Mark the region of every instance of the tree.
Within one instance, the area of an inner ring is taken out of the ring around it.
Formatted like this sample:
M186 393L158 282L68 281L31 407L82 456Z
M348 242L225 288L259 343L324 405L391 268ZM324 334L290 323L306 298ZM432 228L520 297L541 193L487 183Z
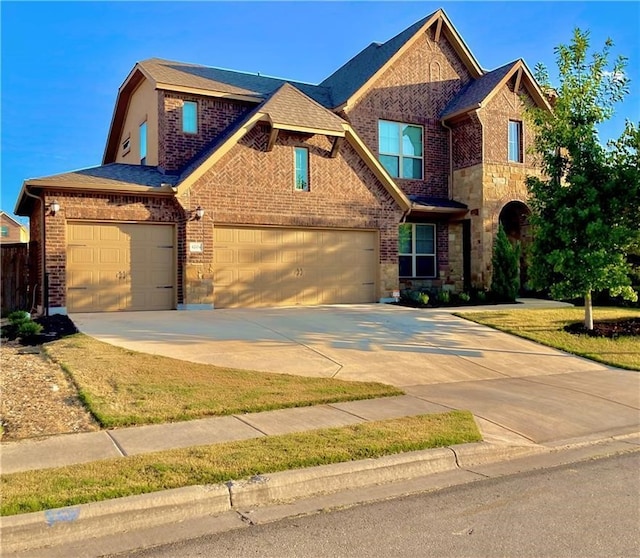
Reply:
M614 105L628 93L628 79L625 74L626 58L618 57L609 70L609 55L613 42L607 39L602 50L589 56L589 33L576 29L569 45L561 45L555 49L559 75L559 87L552 89L546 68L541 65L536 66L535 74L543 89L555 95L552 112L534 106L527 110L536 132L534 147L541 163L543 178L527 177L532 213L533 243L531 247L529 269L533 287L549 290L553 298L585 297L585 327L593 330L592 292L606 290L631 298L637 295L631 290L627 252L637 242L640 225L638 213L639 198L637 149L639 137L636 127L628 123L624 135L607 150L599 144L596 126L612 117Z
M498 299L505 301L515 301L520 287L520 268L519 264L520 254L520 244L512 245L507 236L501 223L500 223L493 247L491 291L496 295Z

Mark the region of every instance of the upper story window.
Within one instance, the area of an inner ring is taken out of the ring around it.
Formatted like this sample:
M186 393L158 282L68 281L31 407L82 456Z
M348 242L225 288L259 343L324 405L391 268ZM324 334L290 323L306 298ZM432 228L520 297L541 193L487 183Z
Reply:
M0 229L0 236L3 237L8 237L9 235L9 227L7 226L1 226Z
M508 161L522 163L523 161L522 138L522 121L509 121L508 130Z
M198 106L197 102L191 101L184 101L182 109L182 131L185 133L196 134L198 131Z
M147 123L146 121L141 124L139 128L139 132L140 160L142 165L146 165L147 149Z
M415 224L405 223L400 225L398 250L399 254L399 277L408 278L436 278L436 226L432 224Z
M295 147L295 190L302 191L309 191L309 153L307 148L300 147Z
M379 125L379 157L382 164L392 177L396 178L417 179L423 179L423 126L380 120Z

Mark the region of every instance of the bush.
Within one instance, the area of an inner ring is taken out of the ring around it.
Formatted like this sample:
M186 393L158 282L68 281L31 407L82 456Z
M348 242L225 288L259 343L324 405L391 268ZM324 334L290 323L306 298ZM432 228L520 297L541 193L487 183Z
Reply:
M459 293L458 297L460 300L461 301L466 303L470 301L471 299L470 295L468 293L464 292L460 293Z
M486 302L487 298L487 294L486 292L482 290L478 290L475 295L476 298L478 302L482 303Z
M17 336L22 338L26 338L40 334L43 330L43 326L29 319L29 321L24 321L18 325Z
M450 303L451 295L450 296L450 291L446 290L441 290L440 292L439 290L437 297L439 302L443 304L447 304Z
M29 312L23 310L19 310L10 313L7 318L11 324L16 325L31 321L31 316Z
M520 247L519 243L512 245L507 236L502 225L500 223L494 244L492 262L492 277L491 290L499 301L505 301L512 302L516 300L520 285L520 271L519 267L520 251Z

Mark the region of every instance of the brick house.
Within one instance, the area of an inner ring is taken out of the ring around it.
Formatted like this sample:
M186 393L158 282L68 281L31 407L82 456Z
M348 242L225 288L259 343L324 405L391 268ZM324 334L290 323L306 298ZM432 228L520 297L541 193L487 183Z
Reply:
M0 210L0 244L21 243L26 243L29 239L29 234L27 228L5 212Z
M15 213L30 216L32 238L38 246L40 307L50 312L215 308L241 306L305 305L386 301L402 288L441 288L453 290L488 287L493 239L500 220L514 238L526 236L527 195L524 176L538 171L527 150L532 138L522 116L526 102L550 107L522 59L488 72L482 69L443 11L438 10L384 43L373 43L317 85L158 59L137 62L119 90L101 166L24 182Z

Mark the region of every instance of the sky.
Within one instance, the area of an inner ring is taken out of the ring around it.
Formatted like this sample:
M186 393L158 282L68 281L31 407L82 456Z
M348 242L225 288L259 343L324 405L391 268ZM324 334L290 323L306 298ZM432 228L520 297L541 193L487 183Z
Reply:
M532 70L539 61L547 65L554 81L555 60L554 46L569 42L574 28L589 29L593 48L600 50L609 36L615 44L611 54L629 57L630 95L617 107L615 117L599 130L601 142L620 136L626 119L640 121L640 2L461 2L453 1L431 2L312 2L185 2L175 1L157 2L22 2L0 0L1 107L0 197L1 209L12 215L23 180L101 164L118 89L137 61L154 57L318 83L373 41L384 42L438 8L443 8L482 67L490 70L521 57Z

